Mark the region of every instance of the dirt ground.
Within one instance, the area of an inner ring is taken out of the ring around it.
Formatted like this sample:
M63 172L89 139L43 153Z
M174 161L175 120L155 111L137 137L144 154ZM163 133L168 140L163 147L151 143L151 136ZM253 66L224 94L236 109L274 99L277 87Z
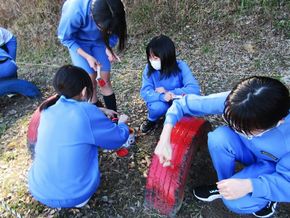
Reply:
M28 193L26 176L31 162L26 149L26 133L29 120L33 111L42 100L52 94L51 79L58 65L68 62L68 57L64 58L50 64L31 65L22 63L20 65L19 76L35 83L41 90L43 94L43 99L31 99L21 96L15 96L11 98L4 96L0 97L0 177L1 188L0 199L8 208L0 208L0 217L11 217L11 210L15 211L25 217L135 217L163 217L160 215L143 207L146 178L152 154L156 145L161 131L161 127L145 136L137 135L136 145L132 147L128 156L121 159L114 154L101 153L100 162L102 175L100 187L86 206L81 209L68 209L59 211L45 207L34 200ZM253 75L265 75L277 78L282 78L290 75L290 40L273 30L272 26L266 23L257 27L254 17L244 17L236 22L234 26L228 27L227 34L219 34L219 26L208 35L203 32L198 32L186 26L176 33L170 33L177 46L178 58L186 61L199 81L202 88L202 94L208 94L231 89L240 79ZM113 84L118 101L119 111L128 114L130 118L130 125L137 130L141 123L146 117L146 109L143 101L139 96L142 70L146 63L144 46L140 44L141 39L137 37L129 39L129 48L121 57L123 61L113 66ZM185 191L185 198L177 217L223 218L230 217L252 217L250 216L239 216L228 211L219 200L209 203L200 202L193 197L192 190L194 186L216 182L216 177L205 144L194 159ZM290 217L290 204L279 204L275 217L279 218ZM214 127L223 123L219 117L212 116L207 118ZM148 36L147 41L156 33Z

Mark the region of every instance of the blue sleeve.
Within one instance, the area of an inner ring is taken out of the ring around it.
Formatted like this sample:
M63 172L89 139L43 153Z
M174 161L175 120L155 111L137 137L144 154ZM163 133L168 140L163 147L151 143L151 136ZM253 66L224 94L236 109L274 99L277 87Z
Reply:
M277 171L272 174L268 174L262 175L257 178L251 179L253 187L252 197L263 198L273 201L282 202L289 202L290 200L290 191L289 193L290 187L290 152L289 152L280 159L276 166L276 170Z
M118 38L119 40L118 36L113 34L113 35L110 36L109 40L109 44L111 48L115 47L118 42Z
M105 116L103 112L98 109L94 106L90 105L89 107L86 107L86 112L89 118L91 127L91 132L95 142L95 144L99 146L104 149L116 149L123 145L127 140L129 136L129 128L126 124L122 123L118 125L114 123L108 118Z
M74 1L68 2L70 1L66 1L63 6L62 13L60 21L58 28L58 37L63 45L67 46L70 49L75 52L76 52L78 48L80 48L75 39L73 36L79 29L81 25L83 19L84 19L81 11L80 10L80 6L78 6Z
M183 88L177 88L173 90L168 90L170 91L176 95L191 94L201 95L200 94L200 87L197 81L194 77L190 69L186 63L180 60L178 65L181 71L182 77Z
M229 93L230 92L221 92L223 93L210 94L212 95L205 96L201 96L193 94L186 95L186 96L179 100L175 100L172 105L168 110L166 114L165 124L168 123L175 125L184 115L197 116L201 116L215 114L222 114L224 109L224 103Z
M147 76L148 70L148 64L147 64L143 72L142 81L142 86L140 92L141 96L147 104L148 103L157 101L161 101L163 98L164 94L157 93L155 90L155 88L152 77L153 76L149 77Z
M11 36L13 37L6 43L7 50L8 48L8 53L13 60L16 61L17 45L17 40L15 36Z

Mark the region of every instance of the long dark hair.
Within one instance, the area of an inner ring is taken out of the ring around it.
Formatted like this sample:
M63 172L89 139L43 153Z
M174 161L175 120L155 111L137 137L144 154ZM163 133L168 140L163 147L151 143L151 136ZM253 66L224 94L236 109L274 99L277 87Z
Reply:
M59 68L59 69L56 73L53 79L53 86L57 94L57 95L53 96L46 100L41 104L39 109L41 111L56 103L56 102L62 94L64 96L67 98L71 98L76 96L81 93L81 92L86 86L87 90L87 96L86 96L88 100L92 100L91 99L93 95L93 86L90 78L86 71L79 67L74 66L70 65L66 65Z
M149 59L152 54L155 56L159 57L161 61L161 68L160 73L162 78L167 78L171 75L176 75L180 73L181 71L177 65L176 56L175 46L173 42L170 38L166 36L161 34L161 35L154 37L149 43L146 48L146 52L148 65L149 66L148 77L156 70L151 66Z
M111 34L117 35L119 39L119 43L118 48L121 52L125 47L126 42L127 38L127 31L126 18L124 6L121 0L92 0L91 6L91 10L94 20L96 24L101 30L104 41L107 48L112 52L112 50L109 43L109 39Z
M260 76L253 76L242 81L234 87L228 96L225 102L224 117L225 119L232 128L239 132L243 132L248 135L251 135L254 130L265 130L275 126L278 122L289 114L290 103L289 90L278 80L272 78Z

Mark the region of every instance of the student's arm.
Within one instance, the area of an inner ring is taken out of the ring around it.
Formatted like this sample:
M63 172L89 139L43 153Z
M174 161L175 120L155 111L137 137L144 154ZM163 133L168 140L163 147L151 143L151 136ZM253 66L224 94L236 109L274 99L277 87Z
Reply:
M192 94L188 95L183 98L179 100L174 101L171 107L167 111L163 129L161 134L160 139L155 150L155 154L159 157L160 162L165 166L170 165L171 155L172 157L172 151L170 143L170 139L172 130L175 124L185 115L197 116L201 116L213 114L222 114L224 107L224 103L229 92L223 92L221 93L213 94L206 96L200 96Z
M91 106L86 108L86 113L90 121L91 131L92 136L94 139L96 145L99 146L104 149L116 149L123 145L127 140L129 136L129 130L128 126L124 123L116 124L106 117L103 112L96 107L92 105L89 105Z
M67 46L70 49L75 52L77 52L78 48L81 48L75 40L73 36L79 29L84 18L80 9L79 8L80 6L76 4L71 4L73 3L68 1L66 2L65 2L62 9L62 13L60 21L58 28L58 37L63 45Z
M261 175L257 178L250 179L252 183L253 190L252 193L252 197L268 199L268 200L282 202L289 202L290 196L290 191L289 193L290 187L290 151L289 153L282 157L276 166L276 172L272 174L267 174Z
M212 95L205 96L201 96L193 94L186 95L186 96L179 100L175 100L172 105L168 110L166 114L166 116L165 123L169 123L175 125L183 116L187 115L200 117L202 116L214 114L222 114L224 109L224 103L229 93L230 92L221 92L223 93L210 94Z
M16 61L17 45L17 41L16 37L12 35L11 39L6 43L6 48L7 46L8 53L14 61Z
M148 103L158 101L164 100L163 99L164 94L159 93L155 91L155 89L152 78L148 78L147 74L148 72L148 66L147 64L143 72L142 81L142 86L140 92L141 96L147 104Z
M174 89L175 90L168 90L171 92L176 95L191 94L201 95L200 94L200 87L197 81L194 77L190 69L186 63L182 61L178 61L179 64L178 65L181 71L183 87Z

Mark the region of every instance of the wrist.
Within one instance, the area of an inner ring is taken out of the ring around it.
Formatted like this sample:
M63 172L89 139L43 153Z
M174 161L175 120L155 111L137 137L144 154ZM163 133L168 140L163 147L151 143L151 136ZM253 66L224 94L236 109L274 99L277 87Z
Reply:
M253 191L253 187L252 183L250 179L246 179L246 185L248 193L252 193Z

